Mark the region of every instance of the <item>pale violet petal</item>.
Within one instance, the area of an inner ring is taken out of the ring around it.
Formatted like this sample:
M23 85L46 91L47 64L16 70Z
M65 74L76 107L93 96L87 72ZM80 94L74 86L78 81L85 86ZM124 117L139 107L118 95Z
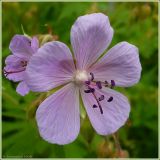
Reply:
M55 93L50 96L44 101L41 103L37 110L36 115L36 119L41 137L50 143L53 143L62 145L70 143L75 140L78 135L80 127L79 103L79 90L74 84L70 83L59 90Z
M110 24L109 20L107 16L101 13L93 13L95 14L90 14L83 16L81 16L76 20L71 29L71 42L75 57L76 61L77 68L80 69L86 69L93 63L97 60L97 59L104 51L109 45L112 39L113 35L113 30Z
M19 83L16 89L16 92L20 94L22 96L24 96L29 93L29 89L27 85L27 84L23 81Z
M103 114L101 114L100 110L97 106L97 108L93 108L94 103L95 104L97 105L97 103L94 97L91 93L84 93L84 91L82 88L81 93L83 102L88 115L92 125L98 134L103 135L107 135L111 134L115 132L121 127L124 125L127 120L129 116L130 109L130 105L126 97L119 93L113 90L108 88L105 88L101 90L96 90L95 94L96 94L97 97L101 95L104 95L104 100L100 101L101 106L103 111ZM112 95L113 99L111 102L109 102L107 101Z
M33 37L31 41L31 48L33 49L34 53L36 53L39 47L39 42L37 37Z
M26 68L22 67L22 62L26 60L25 59L17 57L18 56L13 55L9 55L6 59L5 62L6 66L4 68L4 74L6 77L7 78L10 80L15 81L13 82L22 81L24 78L24 73L25 69Z
M40 48L38 49L37 53L32 56L27 66L26 71L27 75L26 77L26 81L29 87L32 91L40 92L47 91L57 86L67 83L71 81L74 73L75 72L75 68L71 53L70 52L69 48L63 43L56 41L52 42L49 42L45 44Z
M8 65L4 67L4 74L6 78L15 82L22 81L24 79L25 71L25 70L21 68L15 67Z
M10 43L9 47L12 53L18 57L25 58L25 59L29 59L32 55L34 52L32 48L31 47L31 39L27 38L26 36L20 35L15 35L12 39Z
M140 78L141 74L141 66L138 52L138 48L131 44L127 42L120 42L109 50L97 63L90 68L89 72L91 72L94 74L95 80L99 80L103 81L107 80L109 82L114 79L116 86L121 86L126 87L131 86L138 82Z
M26 61L26 59L17 57L17 56L10 54L12 55L7 56L5 60L5 64L8 65L19 67L21 64L20 62L22 61Z

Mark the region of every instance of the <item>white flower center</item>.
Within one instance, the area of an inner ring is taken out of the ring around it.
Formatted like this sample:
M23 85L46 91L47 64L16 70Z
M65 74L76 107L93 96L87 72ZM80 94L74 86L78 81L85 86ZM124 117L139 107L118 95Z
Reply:
M77 70L75 74L75 81L78 83L84 82L88 80L88 76L86 71L84 70Z

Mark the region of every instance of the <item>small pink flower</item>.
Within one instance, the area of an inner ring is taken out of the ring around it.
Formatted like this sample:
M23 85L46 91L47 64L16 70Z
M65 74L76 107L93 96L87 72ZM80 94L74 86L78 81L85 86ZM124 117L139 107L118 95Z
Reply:
M16 91L21 95L23 96L29 92L29 89L27 85L24 80L26 67L31 56L37 51L39 46L38 39L35 37L32 38L34 39L30 39L25 36L21 35L15 35L12 39L9 47L12 53L12 55L9 55L6 59L5 61L6 65L4 68L4 73L6 77L7 78L15 82L20 82L17 87Z
M74 54L75 61L73 60L72 55L68 47L63 43L56 41L47 43L41 47L35 55L31 59L26 70L27 74L26 81L32 91L43 92L50 90L57 86L64 85L64 86L45 100L38 108L36 114L36 119L38 124L40 135L47 141L51 143L63 144L67 144L75 140L78 135L80 128L79 96L81 95L84 105L92 125L98 134L103 135L111 134L117 131L120 127L124 125L129 116L130 109L130 105L126 97L119 93L113 90L114 86L128 87L133 85L139 81L141 72L141 65L139 59L138 50L135 46L125 42L119 43L109 50L102 58L98 59L109 45L113 36L113 30L110 24L108 17L100 13L96 13L79 17L71 28L71 42Z

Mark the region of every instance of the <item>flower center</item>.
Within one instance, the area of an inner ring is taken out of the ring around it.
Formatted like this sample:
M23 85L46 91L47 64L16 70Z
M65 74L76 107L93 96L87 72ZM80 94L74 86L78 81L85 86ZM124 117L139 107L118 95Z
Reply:
M75 80L75 82L79 84L80 84L88 80L88 76L86 71L84 70L77 70L75 74L75 78L74 76Z

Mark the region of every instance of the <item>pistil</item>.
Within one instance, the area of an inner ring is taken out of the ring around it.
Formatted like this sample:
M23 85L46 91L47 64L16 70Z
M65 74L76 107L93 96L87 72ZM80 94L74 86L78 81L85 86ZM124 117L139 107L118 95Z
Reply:
M100 103L95 94L96 93L92 93L97 102L98 106L100 110L101 114L103 114L103 111ZM94 105L93 104L93 106L94 106Z

